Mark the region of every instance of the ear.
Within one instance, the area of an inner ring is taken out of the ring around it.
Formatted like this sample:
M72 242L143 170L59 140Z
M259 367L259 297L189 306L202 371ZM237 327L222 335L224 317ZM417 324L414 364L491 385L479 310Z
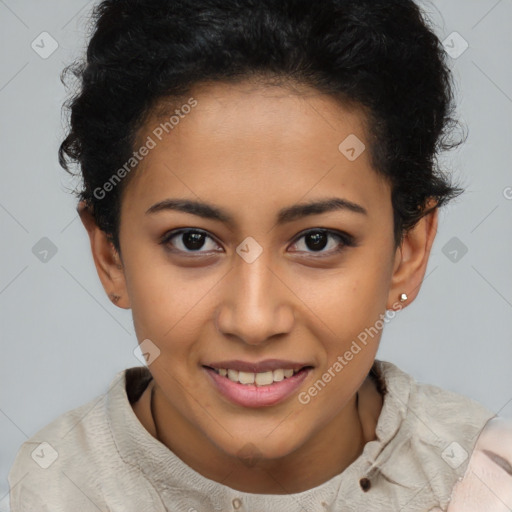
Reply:
M107 234L98 227L90 208L84 201L80 201L77 210L83 224L87 231L90 240L91 250L98 275L105 291L114 304L124 309L130 309L130 303L127 291L124 270L121 258Z
M438 208L436 207L427 214L410 230L406 233L400 247L396 249L394 268L388 298L387 309L398 310L412 302L418 294L425 274L433 242L437 233L438 219ZM403 302L399 302L401 293L406 293L408 298ZM431 200L427 205L427 209L434 205Z

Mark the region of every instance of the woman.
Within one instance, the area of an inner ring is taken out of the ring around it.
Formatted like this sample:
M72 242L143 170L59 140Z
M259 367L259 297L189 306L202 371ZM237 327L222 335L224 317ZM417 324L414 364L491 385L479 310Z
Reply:
M10 474L12 510L202 511L447 510L477 450L477 442L502 419L469 398L415 381L393 364L375 359L383 327L418 296L437 228L439 208L461 193L434 164L437 151L458 145L448 139L453 127L451 82L442 47L413 1L269 0L104 0L94 11L94 32L87 48L87 62L72 68L82 85L71 101L71 130L59 149L61 165L78 162L83 180L78 210L89 235L94 262L105 291L117 306L131 311L145 365L118 373L106 395L56 419L22 446ZM510 506L508 455L498 449L485 455L506 483L493 493ZM511 439L511 427L505 422L502 439Z

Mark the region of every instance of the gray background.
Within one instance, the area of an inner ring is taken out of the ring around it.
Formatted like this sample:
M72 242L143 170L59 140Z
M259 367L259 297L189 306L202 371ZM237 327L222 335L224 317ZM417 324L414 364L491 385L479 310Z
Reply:
M85 403L104 392L117 371L141 364L132 353L137 344L129 312L116 308L104 294L94 267L85 231L75 213L75 198L67 191L75 184L58 165L57 148L65 132L60 107L67 94L59 79L61 69L85 48L87 15L93 3L80 0L0 0L0 105L2 120L0 127L1 161L0 216L1 228L0 305L0 511L8 510L7 474L20 444L62 413ZM458 115L470 130L467 144L441 158L444 165L462 179L467 192L440 213L440 225L422 289L416 301L399 314L384 330L378 358L390 361L420 380L467 395L504 416L512 417L512 267L511 263L512 241L512 61L512 0L440 0L423 4L435 24L438 36L456 51L462 49L461 40L450 35L456 30L470 47L457 58L449 57L457 85ZM58 251L42 262L32 250L46 236ZM46 30L60 45L53 54L44 59L30 46L35 39L40 52L51 49L49 38L42 45L39 35Z

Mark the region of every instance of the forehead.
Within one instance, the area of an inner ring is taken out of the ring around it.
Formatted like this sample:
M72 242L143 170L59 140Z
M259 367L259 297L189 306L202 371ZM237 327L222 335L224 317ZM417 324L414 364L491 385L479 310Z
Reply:
M361 110L343 105L330 96L305 88L294 90L286 86L266 86L245 82L240 84L214 83L196 86L182 103L175 101L171 107L162 101L139 132L138 140L141 145L151 138L153 147L139 164L126 193L134 204L148 207L152 203L178 194L225 204L236 201L272 209L273 205L336 194L363 205L368 209L390 207L390 192L387 183L371 166L365 115ZM189 97L196 105L190 108Z

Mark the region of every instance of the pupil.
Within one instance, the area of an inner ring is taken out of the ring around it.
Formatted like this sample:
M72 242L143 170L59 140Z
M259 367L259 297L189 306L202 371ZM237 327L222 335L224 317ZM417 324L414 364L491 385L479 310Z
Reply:
M183 233L183 240L184 244L187 248L191 250L200 249L204 243L204 239L205 235L201 233L195 232Z
M326 233L322 232L315 232L317 233L307 235L306 240L306 244L309 249L316 250L320 250L324 248L327 244L327 237ZM312 240L313 243L308 243L309 240Z

